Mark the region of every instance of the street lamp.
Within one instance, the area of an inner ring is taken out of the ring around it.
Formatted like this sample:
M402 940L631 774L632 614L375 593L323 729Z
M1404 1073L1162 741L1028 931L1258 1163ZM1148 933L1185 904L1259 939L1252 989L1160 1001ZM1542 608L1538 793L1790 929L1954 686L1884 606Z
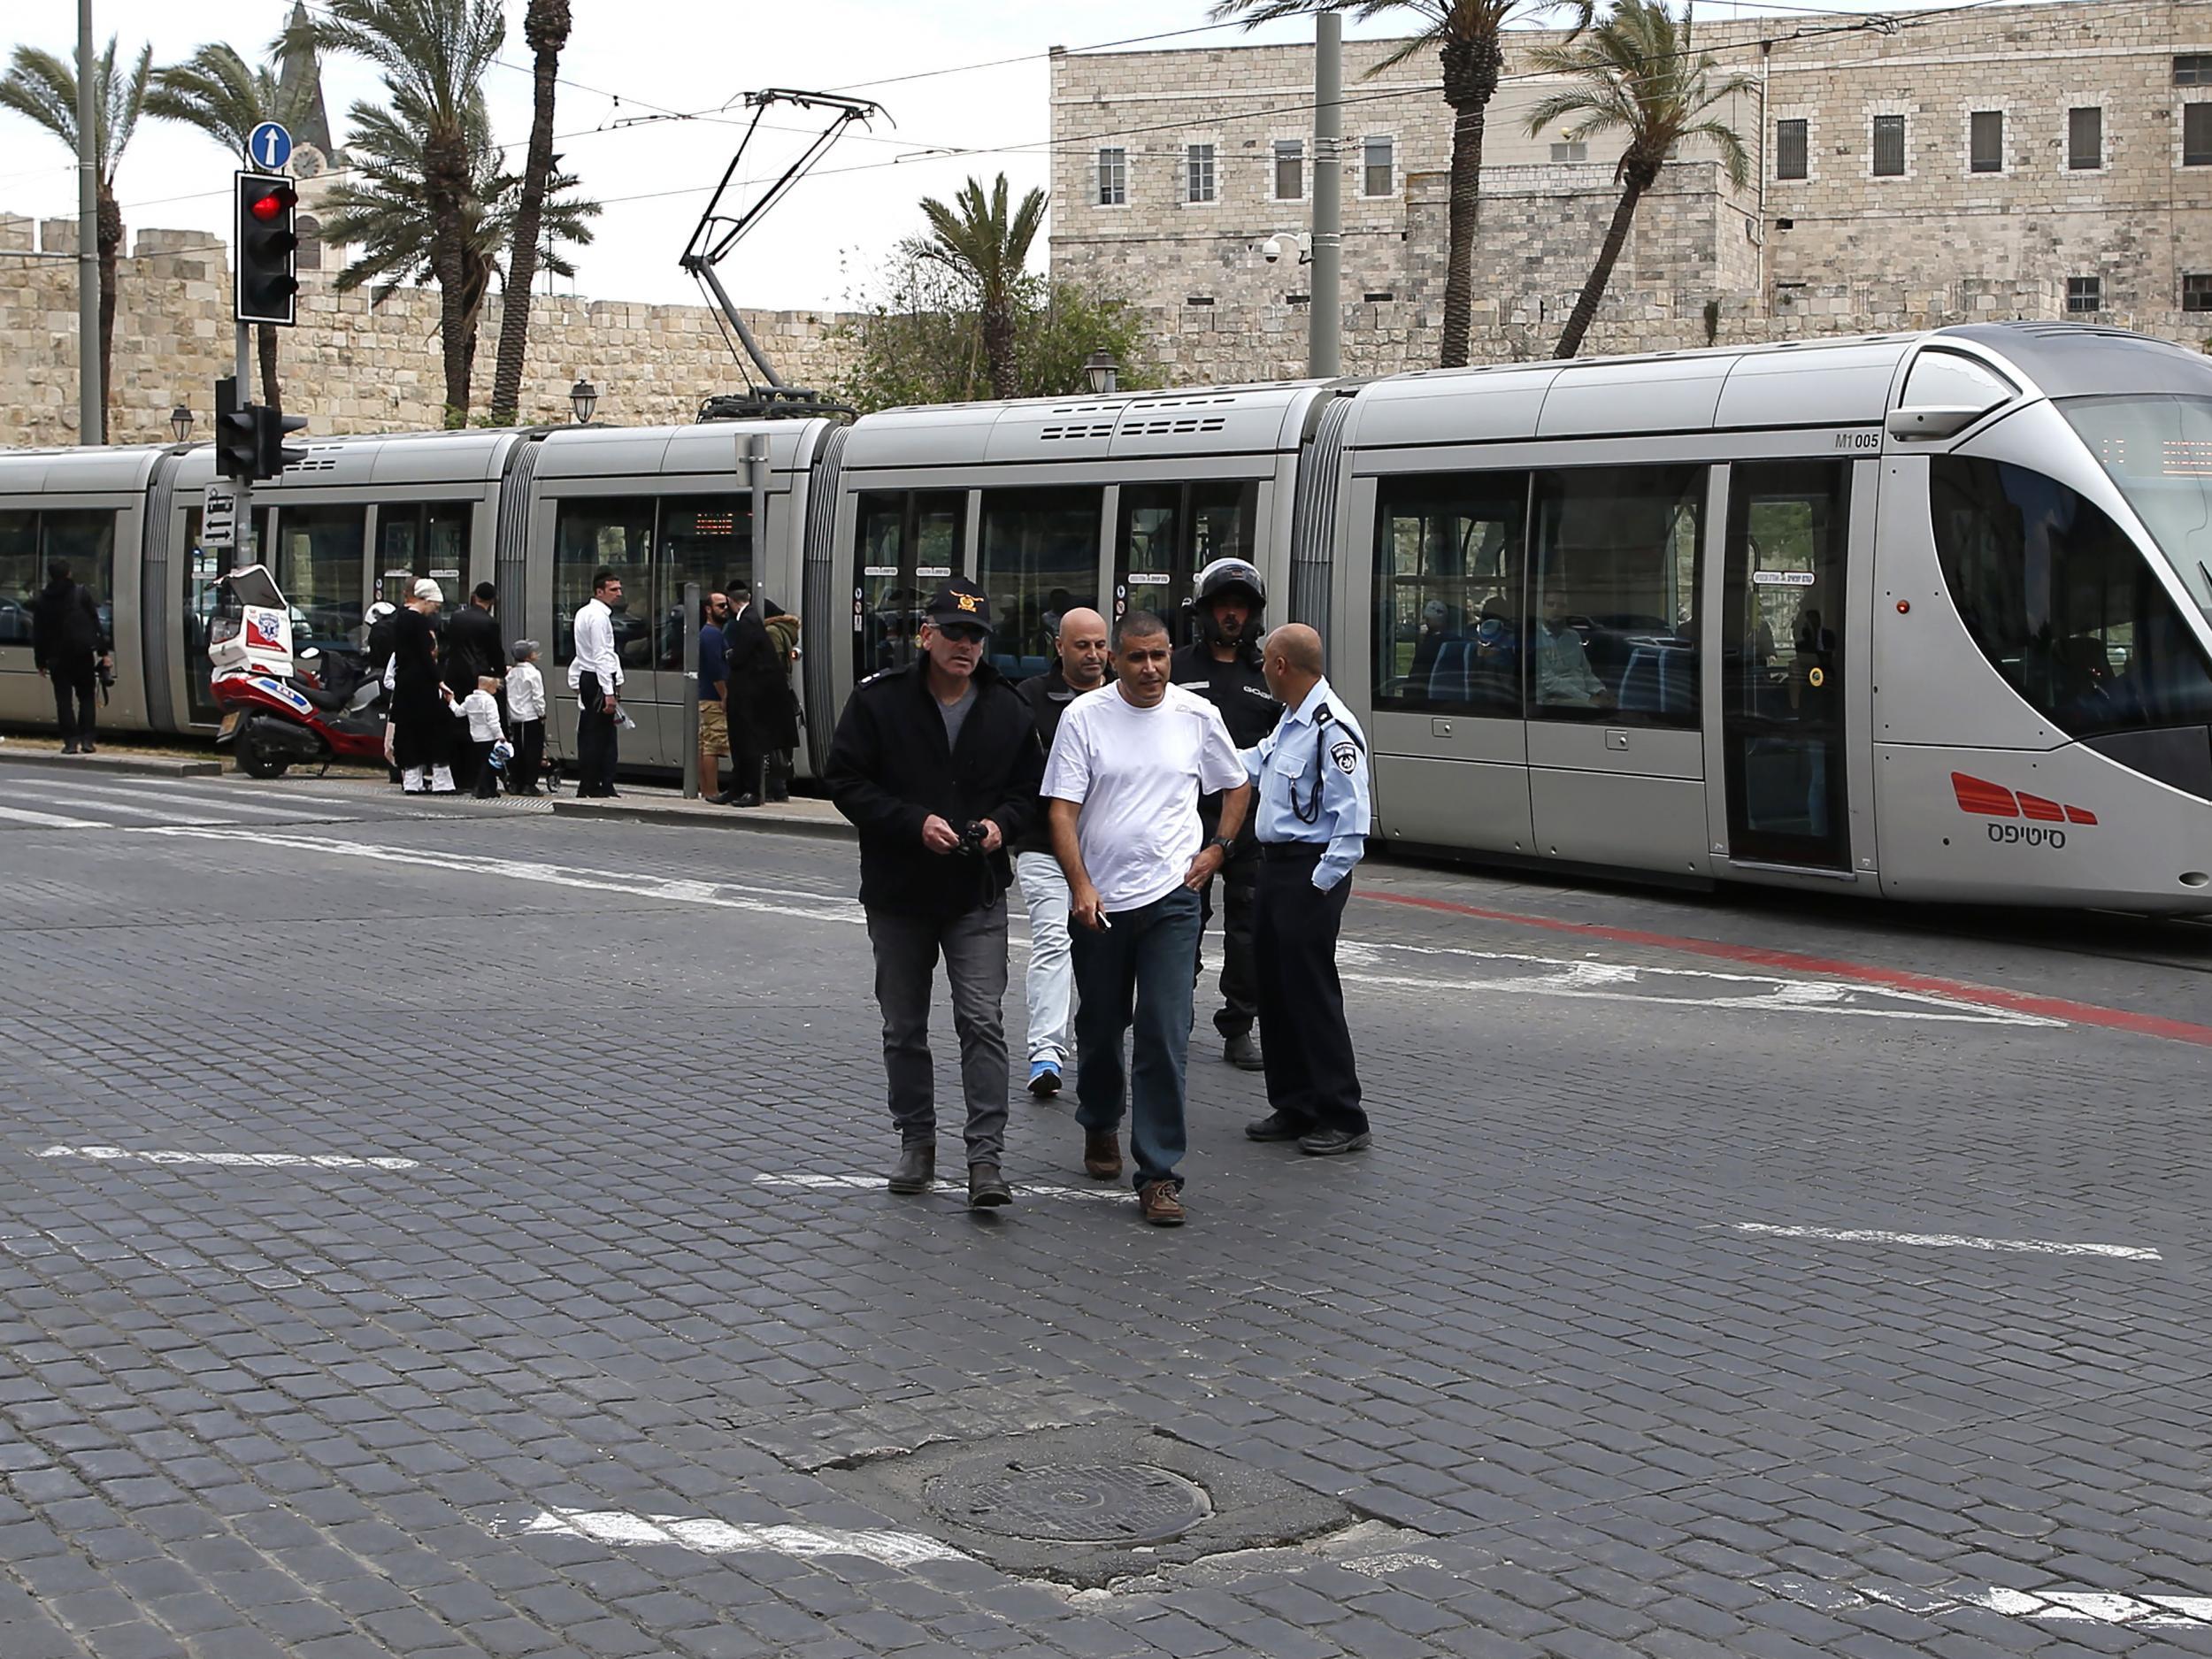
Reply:
M1084 369L1090 389L1095 396L1115 392L1118 381L1118 365L1115 358L1102 346L1094 351L1086 361Z
M588 380L580 379L571 388L569 395L576 422L580 425L588 424L592 418L599 395L596 388Z
M172 410L169 419L175 441L180 444L188 442L194 419L193 412L187 404L179 403Z

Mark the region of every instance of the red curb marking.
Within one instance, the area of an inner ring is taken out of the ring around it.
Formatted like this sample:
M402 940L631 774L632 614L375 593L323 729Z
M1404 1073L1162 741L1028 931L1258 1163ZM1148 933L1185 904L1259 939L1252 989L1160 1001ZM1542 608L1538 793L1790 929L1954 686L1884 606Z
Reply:
M1587 938L1687 953L1742 964L1847 979L2029 1015L2212 1048L2212 1027L2148 1014L1978 985L1971 982L1786 951L1478 907L1423 896L1360 891L1360 899Z

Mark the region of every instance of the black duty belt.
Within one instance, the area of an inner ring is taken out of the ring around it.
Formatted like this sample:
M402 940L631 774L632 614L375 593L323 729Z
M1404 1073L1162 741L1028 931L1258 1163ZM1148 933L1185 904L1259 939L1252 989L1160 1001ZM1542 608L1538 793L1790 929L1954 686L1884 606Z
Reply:
M1260 842L1260 855L1263 862L1307 863L1317 862L1327 851L1326 844L1301 841L1287 842Z

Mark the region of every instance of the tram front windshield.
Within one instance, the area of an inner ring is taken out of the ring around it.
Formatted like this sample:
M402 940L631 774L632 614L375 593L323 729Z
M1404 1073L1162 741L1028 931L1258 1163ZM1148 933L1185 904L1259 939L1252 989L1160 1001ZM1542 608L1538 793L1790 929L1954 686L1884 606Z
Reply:
M2176 395L2127 395L2070 398L2057 404L2149 531L2206 618L2212 618L2212 398Z

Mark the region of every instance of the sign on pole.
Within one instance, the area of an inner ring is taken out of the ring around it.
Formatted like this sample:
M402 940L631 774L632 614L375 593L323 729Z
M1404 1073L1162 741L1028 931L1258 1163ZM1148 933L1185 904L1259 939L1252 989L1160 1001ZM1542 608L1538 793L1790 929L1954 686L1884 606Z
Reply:
M203 549L232 549L237 546L236 491L226 484L210 483L204 488L199 544Z
M258 171L273 173L281 172L288 161L293 149L293 140L287 128L276 121L264 121L252 129L247 142L247 157L250 165Z

